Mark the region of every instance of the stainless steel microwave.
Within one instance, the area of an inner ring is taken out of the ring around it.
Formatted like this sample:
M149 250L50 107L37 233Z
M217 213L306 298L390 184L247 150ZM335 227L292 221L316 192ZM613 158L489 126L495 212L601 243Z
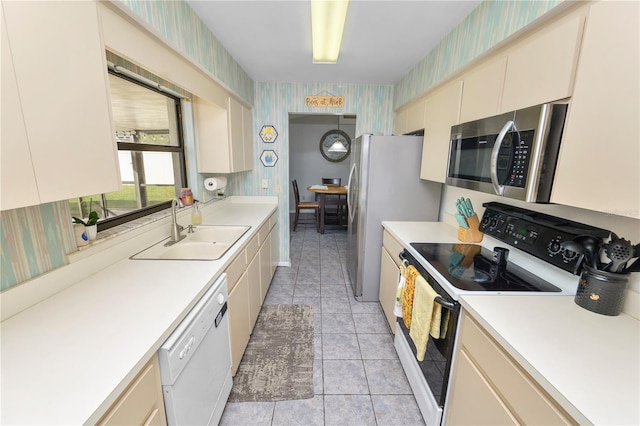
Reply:
M446 183L450 185L485 192L523 201L544 203L549 202L568 104L559 102L539 105L495 116L461 124L452 127L448 169Z

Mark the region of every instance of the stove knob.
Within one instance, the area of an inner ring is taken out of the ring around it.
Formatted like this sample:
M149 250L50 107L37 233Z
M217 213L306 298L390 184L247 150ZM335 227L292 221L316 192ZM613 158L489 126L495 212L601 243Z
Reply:
M567 263L577 258L579 254L573 251L564 249L562 252L563 261L566 263Z
M551 241L550 241L547 248L550 256L553 256L561 252L562 248L559 239L555 239Z

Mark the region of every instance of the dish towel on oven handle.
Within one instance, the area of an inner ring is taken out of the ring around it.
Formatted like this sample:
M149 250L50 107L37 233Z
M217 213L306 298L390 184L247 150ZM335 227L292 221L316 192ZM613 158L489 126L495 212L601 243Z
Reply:
M411 329L412 317L412 311L413 307L415 283L416 277L420 276L419 271L412 265L408 265L406 273L406 280L403 291L402 298L402 315L403 321L407 329Z
M423 361L430 333L435 334L436 338L440 338L441 306L434 301L438 294L428 283L422 276L418 275L415 281L414 299L413 304L411 325L409 334L413 341L416 347L416 357L418 361Z

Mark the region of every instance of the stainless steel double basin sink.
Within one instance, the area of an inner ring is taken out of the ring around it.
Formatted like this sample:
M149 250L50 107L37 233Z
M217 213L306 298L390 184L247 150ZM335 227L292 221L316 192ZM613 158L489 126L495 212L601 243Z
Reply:
M193 260L206 261L219 259L251 228L250 226L230 225L195 225L188 230L186 229L182 231L183 239L171 245L167 245L168 238L159 242L132 256L131 259L138 260Z

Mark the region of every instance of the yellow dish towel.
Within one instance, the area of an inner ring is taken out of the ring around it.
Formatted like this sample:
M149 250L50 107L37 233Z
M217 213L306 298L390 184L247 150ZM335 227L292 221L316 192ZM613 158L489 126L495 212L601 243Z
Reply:
M415 289L410 335L416 347L416 359L423 362L429 336L432 331L436 331L439 339L440 335L440 318L441 316L440 305L434 302L435 299L438 295L422 276L418 276L415 280ZM437 330L433 330L434 318L434 306L437 306L438 311L436 314L438 317L437 326Z
M413 303L414 299L415 280L420 274L414 266L411 265L407 267L406 276L406 280L402 296L402 316L405 326L409 329L411 328Z

